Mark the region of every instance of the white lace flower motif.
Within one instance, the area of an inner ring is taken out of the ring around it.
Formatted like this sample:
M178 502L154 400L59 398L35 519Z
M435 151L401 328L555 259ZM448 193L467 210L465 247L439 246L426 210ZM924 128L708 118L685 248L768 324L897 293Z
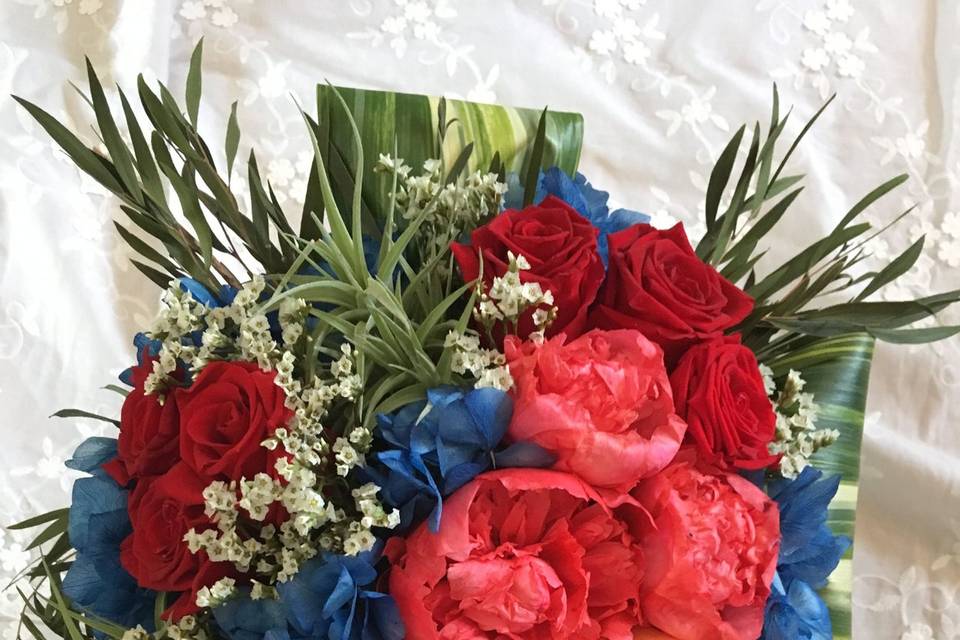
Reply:
M830 19L842 22L848 21L853 14L854 10L849 0L827 0L826 4L827 8L827 15Z
M847 34L843 32L830 32L823 36L824 48L828 53L835 55L841 55L847 53L853 47L853 43Z
M850 54L841 56L837 60L837 72L841 77L857 78L862 74L865 68L866 64L864 60L858 56Z
M827 33L831 25L831 20L825 12L812 10L805 13L803 21L803 27L818 35L823 36Z
M592 35L588 46L591 51L604 56L609 55L617 49L617 39L615 33L611 30L595 30Z
M934 640L933 630L930 626L924 623L914 623L901 635L900 640Z
M0 548L0 566L6 572L15 575L27 567L31 558L31 554L23 548L21 544L17 543L13 543L8 546Z
M801 60L801 64L812 71L821 71L827 67L830 63L830 58L825 49L819 47L817 48L809 48L804 51Z
M216 27L227 29L237 24L239 17L234 9L221 0L184 0L180 6L179 15L186 20L193 21L209 20L210 24Z
M946 212L940 226L941 230L946 234L953 238L960 239L960 213L952 212Z

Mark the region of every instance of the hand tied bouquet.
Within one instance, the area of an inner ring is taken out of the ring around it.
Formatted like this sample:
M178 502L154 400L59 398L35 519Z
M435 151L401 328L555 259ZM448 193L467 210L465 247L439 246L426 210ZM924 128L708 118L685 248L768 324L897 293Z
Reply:
M873 339L916 343L949 337L958 327L911 326L960 299L957 291L912 301L873 302L866 299L907 271L921 254L922 240L877 272L860 269L871 227L857 217L904 178L894 178L860 200L831 232L779 266L761 271L764 241L798 195L800 176L782 174L798 141L775 163L776 145L786 126L776 93L770 127L738 130L717 160L705 196L706 234L694 245L682 225L657 230L642 213L608 207L608 197L576 172L583 126L579 116L320 86L316 118L302 114L315 156L299 227L296 231L249 154L247 201L231 182L241 134L233 108L221 155L197 133L202 46L197 47L188 76L184 110L166 87L137 86L150 133L120 91L121 122L91 66L88 92L102 144L89 147L38 106L20 101L80 168L113 193L135 231L116 225L138 257L134 266L162 289L161 308L152 326L134 338L136 361L111 389L124 396L119 421L74 409L56 415L107 420L119 428L116 438L94 437L81 444L67 466L81 473L69 508L31 518L13 528L42 527L33 544L40 556L23 577L22 637L232 640L559 639L809 640L849 636L848 575L860 429Z

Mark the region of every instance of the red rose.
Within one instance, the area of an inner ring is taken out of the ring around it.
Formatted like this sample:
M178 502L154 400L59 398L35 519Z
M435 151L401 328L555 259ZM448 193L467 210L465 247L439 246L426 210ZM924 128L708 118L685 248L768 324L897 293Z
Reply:
M646 517L637 506L624 505L613 515L593 490L573 475L552 471L514 468L480 475L445 501L439 533L432 533L424 523L405 542L394 538L386 552L391 557L390 592L398 606L409 637L419 640L480 640L510 638L515 640L606 639L630 638L631 629L642 622L638 605L644 560L633 532Z
M543 291L551 291L559 314L547 331L549 336L562 332L573 338L584 330L588 310L604 277L604 268L597 249L597 229L574 209L556 197L549 196L541 204L520 210L506 210L489 223L473 231L470 245L455 243L451 247L465 281L470 282L479 276L482 262L484 281L488 288L495 276L502 276L509 270L508 252L526 258L531 268L520 272L520 282L538 282ZM535 330L531 308L521 319L517 333L523 339Z
M292 411L285 406L285 392L275 384L276 371L264 372L254 363L217 361L206 365L189 388L180 397L181 430L180 441L180 454L185 463L203 477L236 480L253 478L257 473L273 473L275 462L281 454L265 449L261 443L291 419Z
M684 349L697 342L718 336L744 319L753 309L753 300L742 291L697 257L686 236L681 223L668 230L658 230L647 224L638 224L608 236L609 250L609 273L590 317L591 326L606 329L629 328L638 330L663 348L668 367L673 365Z
M760 469L775 463L779 456L769 454L768 446L775 436L776 417L768 398L755 356L751 350L740 344L739 336L726 336L692 347L680 360L670 379L678 414L687 421L686 441L695 445L699 458L707 463L723 467L730 466L742 469Z
M121 544L121 563L142 587L159 591L174 592L192 591L196 577L209 561L204 553L192 554L183 538L191 528L201 531L214 527L204 512L204 501L202 493L208 483L183 463L179 463L161 477L140 479L130 497L128 508L133 531Z
M605 331L593 330L568 343L560 336L538 344L510 338L506 344L506 355L514 381L514 412L506 435L514 441L533 441L556 456L555 469L575 473L596 488L622 493L628 491L642 478L654 474L672 461L684 437L685 425L675 413L668 379L660 349L636 330Z
M156 395L145 395L144 390L145 380L152 371L154 359L145 357L142 363L131 369L133 387L122 406L116 458L105 465L105 469L118 484L125 487L132 479L163 474L179 460L179 418L178 401L179 389L175 388L168 391L162 405Z
M780 538L778 508L756 485L735 474L712 474L696 469L690 461L680 460L657 475L640 483L632 495L649 511L653 522L638 521L645 530L642 538L646 567L642 596L643 613L649 623L679 640L755 640L761 633L764 610L776 568Z

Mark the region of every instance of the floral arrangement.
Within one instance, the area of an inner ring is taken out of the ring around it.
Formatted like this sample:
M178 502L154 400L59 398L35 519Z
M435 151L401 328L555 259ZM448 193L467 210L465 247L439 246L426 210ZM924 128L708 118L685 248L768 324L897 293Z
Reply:
M56 415L104 420L117 426L116 438L90 437L67 464L80 473L70 506L13 526L38 529L38 557L17 586L24 600L21 637L132 640L650 639L811 640L849 636L849 576L835 570L849 561L862 414L873 341L917 342L948 338L958 327L914 326L960 298L960 291L899 303L866 300L909 269L922 251L922 240L877 272L860 269L871 230L857 216L905 179L895 178L857 202L830 233L775 267L764 241L800 193L800 176L783 174L788 160L811 123L775 162L785 124L776 92L769 129L738 130L719 158L705 194L706 234L694 245L682 225L657 230L642 213L608 207L608 196L576 172L583 126L579 116L320 86L316 117L303 113L315 161L298 230L261 178L253 151L247 164L248 199L233 184L241 133L234 107L220 153L197 133L202 45L193 56L182 108L167 87L137 86L148 129L121 90L119 119L91 66L88 95L100 140L88 146L38 106L19 100L81 169L117 196L129 224L116 227L138 256L134 265L163 291L156 321L133 339L135 362L111 389L124 396L119 420L69 408Z

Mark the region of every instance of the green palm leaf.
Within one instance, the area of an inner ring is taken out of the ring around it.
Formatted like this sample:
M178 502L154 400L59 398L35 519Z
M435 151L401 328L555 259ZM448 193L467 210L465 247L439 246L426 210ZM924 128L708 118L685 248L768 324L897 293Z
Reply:
M799 371L806 382L805 391L812 392L820 410L817 427L837 429L842 436L835 444L819 451L812 459L814 465L829 474L840 474L842 479L838 492L831 504L828 523L835 533L846 535L853 539L858 486L860 451L870 367L874 346L873 338L865 334L849 334L825 339L809 338L789 353L768 363L776 376L785 375L791 368ZM851 630L852 546L832 576L822 595L832 613L834 637L839 640L851 638Z
M342 211L349 211L357 160L349 118L336 94L340 94L359 130L364 155L362 200L365 233L376 234L383 221L378 219L389 207L391 176L372 171L379 154L398 155L414 168L419 168L425 160L439 157L448 169L463 162L462 151L472 143L472 152L466 160L466 171L488 170L495 157L504 171L520 173L533 147L541 114L540 110L489 105L429 96L318 85L319 150L324 156L338 203ZM556 165L572 176L579 164L584 120L580 114L548 111L542 160L543 167ZM301 234L311 236L311 216L305 216L306 227ZM307 195L306 208L316 210L318 204Z

